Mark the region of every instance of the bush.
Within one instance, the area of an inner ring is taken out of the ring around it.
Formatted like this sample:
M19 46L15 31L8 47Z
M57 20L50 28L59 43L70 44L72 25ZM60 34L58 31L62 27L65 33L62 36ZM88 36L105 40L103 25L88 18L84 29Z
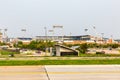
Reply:
M105 54L105 52L103 51L99 52L96 52L96 54Z
M79 53L86 53L88 48L88 47L87 43L82 43L84 44L80 44L80 47L76 49L79 51L81 52Z

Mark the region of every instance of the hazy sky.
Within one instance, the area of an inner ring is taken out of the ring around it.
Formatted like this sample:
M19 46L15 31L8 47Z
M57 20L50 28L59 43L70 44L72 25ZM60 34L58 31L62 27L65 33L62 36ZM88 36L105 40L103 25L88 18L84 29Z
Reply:
M112 34L114 38L120 38L120 0L0 0L0 28L2 29L7 28L8 30L7 34L11 37L21 36L23 34L21 31L22 28L26 28L27 32L25 33L29 36L36 36L41 35L39 36L45 35L45 32L44 27L47 27L48 31L50 28L51 30L53 25L62 25L64 28L64 35L70 35L70 31L72 34L73 35L77 35L90 34L95 35L95 31L93 28L94 25L96 28L96 32L99 34L104 33L105 38L106 37L110 37ZM88 28L88 33L85 33L84 29ZM60 34L62 31L60 30L62 29L56 29L56 33L58 30Z

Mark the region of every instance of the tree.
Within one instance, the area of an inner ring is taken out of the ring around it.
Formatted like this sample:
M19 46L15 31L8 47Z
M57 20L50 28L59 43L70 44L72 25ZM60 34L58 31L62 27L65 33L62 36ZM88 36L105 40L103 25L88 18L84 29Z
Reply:
M48 41L44 42L46 41L31 41L30 44L23 44L22 42L18 42L18 43L13 45L16 47L28 49L34 49L41 50L45 51L45 48L53 47L55 44L55 42Z
M86 53L86 52L88 48L88 47L87 43L82 43L84 44L80 44L80 47L76 50L78 50L82 53Z

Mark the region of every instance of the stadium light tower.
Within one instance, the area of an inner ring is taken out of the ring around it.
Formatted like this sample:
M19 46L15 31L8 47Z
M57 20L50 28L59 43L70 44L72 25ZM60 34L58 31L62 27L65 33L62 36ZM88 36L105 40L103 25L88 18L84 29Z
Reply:
M94 25L93 28L95 33L94 37L95 35L95 42L99 41L98 40L98 35L96 29L96 27Z
M48 32L52 33L52 40L54 40L54 30L48 30Z
M105 33L101 33L102 39L103 41L104 34Z
M84 30L86 34L87 36L88 34L87 35L88 29L84 29Z
M24 38L26 33L26 29L21 29L21 30L23 33L23 38Z
M63 36L64 36L63 27L64 26L59 25L55 25L53 26L54 30L56 28L61 28L62 30L62 43L64 41Z
M44 27L45 32L46 42L47 40L47 27Z
M7 33L8 29L6 29L8 28L4 29L4 40L6 43L8 38L7 37Z

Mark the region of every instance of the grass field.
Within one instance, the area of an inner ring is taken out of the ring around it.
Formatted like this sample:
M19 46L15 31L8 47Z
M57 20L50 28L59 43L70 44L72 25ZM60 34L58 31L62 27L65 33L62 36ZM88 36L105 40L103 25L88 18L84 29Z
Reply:
M104 65L111 64L120 64L120 59L108 59L104 60L100 59L102 60L1 60L0 62L0 66L18 66L23 65L21 66L28 65L95 65L98 64L96 65L102 64L106 64Z
M41 57L37 56L39 57L34 57L32 56L30 57L23 55L15 53L11 53L7 51L0 51L0 66L18 66L23 65L21 66L26 65L94 65L98 64L96 65L103 64L105 65L110 64L120 64L120 54L116 55L118 54L80 54L79 57L70 56L66 57L68 56L64 57ZM9 54L14 54L14 57L10 57Z

